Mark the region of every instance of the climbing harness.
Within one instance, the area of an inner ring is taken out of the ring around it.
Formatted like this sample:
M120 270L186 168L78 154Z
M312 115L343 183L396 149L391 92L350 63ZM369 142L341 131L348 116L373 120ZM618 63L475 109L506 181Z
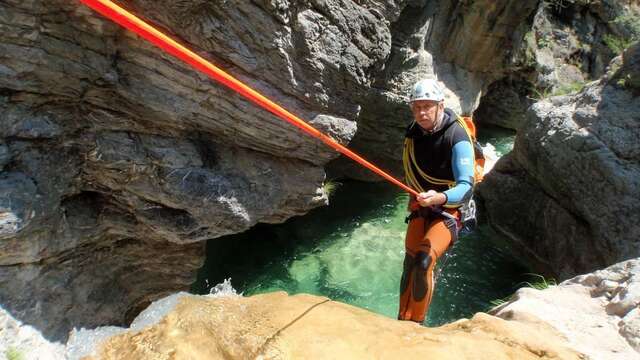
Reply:
M166 52L181 60L233 90L252 102L282 119L299 128L308 134L317 138L337 151L347 156L412 195L417 196L418 192L393 177L331 138L311 126L296 116L206 60L139 18L109 0L79 0L84 4L106 17L144 38Z

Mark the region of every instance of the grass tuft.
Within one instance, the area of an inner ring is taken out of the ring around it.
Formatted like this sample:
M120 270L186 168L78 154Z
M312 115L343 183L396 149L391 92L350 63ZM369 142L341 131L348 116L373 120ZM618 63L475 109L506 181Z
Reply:
M537 279L535 281L527 282L523 282L524 286L532 288L539 290L543 290L548 288L552 286L557 286L557 283L555 279L551 278L546 278L542 275L530 273L526 275L529 275Z
M529 273L525 275L528 275L535 279L535 280L519 283L524 287L528 287L533 288L539 290L543 290L548 288L552 286L557 286L556 280L551 278L545 278L544 276L537 274ZM486 310L488 311L505 304L511 300L512 295L507 296L507 297L490 301L490 307Z
M327 194L328 197L331 197L335 192L342 184L336 181L332 180L327 180L323 185L323 192Z
M549 97L565 95L578 93L583 90L586 85L587 81L577 81L572 83L564 84L560 85L559 87L552 90L551 88L544 88L540 89L534 88L531 89L533 95L531 99L538 101L544 100L549 98Z

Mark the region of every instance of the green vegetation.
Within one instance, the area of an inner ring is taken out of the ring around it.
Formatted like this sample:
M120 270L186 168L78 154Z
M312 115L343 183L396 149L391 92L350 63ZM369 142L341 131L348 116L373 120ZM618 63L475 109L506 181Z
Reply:
M626 74L626 76L619 78L616 82L616 84L620 87L624 88L627 87L627 81L630 80L631 80L631 78L630 74Z
M551 88L541 88L543 89L533 88L531 90L533 95L533 99L538 101L547 99L547 98L555 96L559 96L577 93L581 91L585 86L587 82L581 81L578 81L566 84L562 84L558 87L553 89Z
M544 34L537 38L537 44L539 48L545 48L550 46L551 42L551 40L547 34Z
M527 274L535 278L536 280L530 282L526 282L522 283L527 287L530 287L539 290L543 290L550 287L551 286L556 286L557 284L555 279L550 278L548 279L541 275L537 274Z
M620 54L634 42L624 38L608 34L603 35L603 41L612 52L616 54Z
M535 88L531 88L532 93L533 95L532 99L537 101L546 99L550 97L551 95L551 88L540 88L542 89Z
M624 27L631 34L631 38L636 40L640 39L640 14L627 14L629 15L620 16L613 20L612 22L620 25Z
M327 180L323 185L323 192L327 194L328 197L331 197L340 185L342 185L341 183L331 180Z
M25 360L24 356L17 348L13 347L9 347L5 352L4 354L7 360Z
M620 54L635 42L640 40L640 16L633 14L627 14L629 15L620 16L610 22L616 24L625 29L628 35L623 37L609 34L603 35L603 41L613 53Z
M574 82L567 84L563 84L552 92L551 96L556 96L570 94L579 92L583 89L586 84L587 83L583 82L577 81L578 82Z
M622 65L622 61L615 61L617 62L612 62L610 66L611 66L609 70L607 71L612 74L613 74L617 73L619 69L620 69Z
M537 274L533 274L531 273L526 275L528 275L534 278L532 281L521 283L525 287L529 287L538 290L543 290L548 288L551 286L557 286L556 280L551 278L545 278L544 276ZM491 306L489 310L502 305L506 303L511 299L512 295L507 296L507 297L490 301Z
M497 299L490 301L491 306L489 310L507 303L510 300L511 296L509 296L501 299Z
M535 67L536 63L536 53L535 53L537 46L536 36L534 31L528 31L524 36L524 43L526 44L524 52L524 65L530 67Z

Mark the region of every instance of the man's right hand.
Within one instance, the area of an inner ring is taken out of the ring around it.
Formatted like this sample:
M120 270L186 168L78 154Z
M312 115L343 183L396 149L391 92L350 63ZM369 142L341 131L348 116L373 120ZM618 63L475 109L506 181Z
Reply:
M420 206L424 207L437 206L446 203L446 195L442 193L437 192L433 190L426 191L428 192L419 193L416 199L420 205Z

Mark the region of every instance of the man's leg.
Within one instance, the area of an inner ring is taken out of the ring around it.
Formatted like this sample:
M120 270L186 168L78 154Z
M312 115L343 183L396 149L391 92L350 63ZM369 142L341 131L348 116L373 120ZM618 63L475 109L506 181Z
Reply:
M416 311L413 311L413 316L411 320L418 322L422 322L427 314L434 292L435 288L434 271L437 259L441 257L451 244L453 239L452 233L445 223L445 221L439 217L429 224L427 232L425 236L425 243L429 244L428 257L428 261L424 261L424 265L419 264L418 268L420 272L416 280L415 286L419 289L425 288L426 294L423 301L416 302ZM422 295L423 291L419 291L415 295Z
M415 258L419 248L419 244L424 237L426 229L425 223L425 219L421 217L416 217L410 221L407 230L405 240L405 257L403 265L403 272L400 284L400 299L398 320L410 320L412 316L413 307L411 306L412 302L412 292L415 275Z
M418 322L423 322L428 310L434 291L434 268L437 260L446 250L450 245L457 231L456 226L448 226L441 217L436 216L425 226L424 219L420 218L422 222L413 224L414 220L409 225L405 242L406 246L406 252L401 288L400 309L398 318L402 320L410 320Z

